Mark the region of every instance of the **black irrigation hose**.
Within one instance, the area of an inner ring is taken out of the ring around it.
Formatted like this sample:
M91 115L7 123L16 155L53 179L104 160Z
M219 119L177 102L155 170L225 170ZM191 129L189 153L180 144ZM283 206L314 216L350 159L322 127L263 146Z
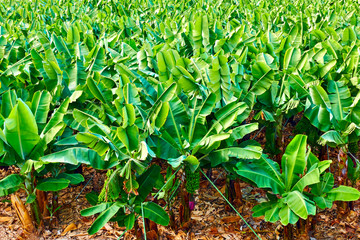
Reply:
M95 176L93 175L88 181L77 196L72 200L68 203L64 204L65 205L69 205L76 200L77 200L86 187L90 182L93 178Z

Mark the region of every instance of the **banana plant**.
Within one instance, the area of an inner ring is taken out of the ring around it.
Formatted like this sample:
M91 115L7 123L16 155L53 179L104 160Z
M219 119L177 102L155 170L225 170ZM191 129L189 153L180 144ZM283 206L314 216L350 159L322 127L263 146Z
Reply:
M138 191L136 194L133 192L129 194L128 190L122 187L124 181L128 181L124 177L117 173L122 170L119 168L115 170L108 170L107 178L105 182L102 190L99 196L93 196L94 206L81 211L81 216L90 216L95 214L99 214L96 219L88 230L88 234L94 234L98 231L109 221L117 222L119 226L124 226L128 231L138 226L137 219L140 217L146 218L151 220L158 224L166 226L169 224L169 216L163 208L157 204L151 201L145 201L148 195L152 192L154 187L158 189L162 187L164 180L160 173L160 167L156 165L153 165L141 174L137 176Z
M1 195L6 195L14 192L21 188L26 190L27 196L27 203L30 203L34 218L39 225L41 218L41 213L36 198L36 190L45 191L58 191L67 187L71 183L75 184L82 181L83 177L78 175L62 173L58 172L51 177L47 178L42 177L48 172L45 169L47 164L61 164L67 162L63 159L69 158L76 159L76 165L80 162L90 164L87 158L88 149L84 148L69 148L59 152L52 152L56 138L62 134L66 126L63 120L69 105L69 100L68 98L57 108L53 110L53 113L49 119L48 114L50 110L51 96L49 92L45 91L39 91L35 93L31 101L25 103L22 99L17 97L15 91L9 91L3 94L1 109L3 122L2 120L3 127L0 132L2 149L1 154L1 163L7 165L13 165L17 167L21 170L19 174L12 174L1 180L0 189ZM75 151L81 154L74 155ZM60 154L67 153L66 156ZM52 165L52 170L56 168Z
M283 149L283 139L282 134L284 117L291 118L302 110L305 103L304 86L299 85L298 81L299 75L303 72L308 59L308 52L302 52L298 47L298 43L295 39L299 33L295 25L286 37L282 38L277 35L264 36L262 39L272 51L258 54L256 60L269 68L273 73L274 81L270 83L270 87L259 96L257 98L257 103L254 107L258 113L254 117L255 120L263 122L266 127L267 144L266 148L269 153L280 156ZM276 42L284 41L288 44L277 46Z
M284 76L280 82L273 82L269 90L262 95L258 96L258 100L259 106L255 106L255 108L260 110L254 117L255 120L262 123L266 126L266 137L269 141L266 141L266 150L273 155L277 155L283 151L283 130L284 118L287 117L288 119L292 117L302 110L303 106L302 105L301 100L298 96L297 92L291 91L289 81L287 76Z
M347 171L352 172L356 166L353 161L348 159L349 146L356 145L359 140L360 133L359 128L360 123L357 117L359 95L352 97L350 90L345 81L343 80L336 81L330 80L328 83L327 93L323 87L319 85L311 86L310 91L309 100L305 112L305 116L309 119L311 123L324 133L320 137L318 141L320 145L327 145L331 147L340 147L339 157L342 161L346 171L341 174L341 165L338 166L339 176L341 175L345 178L347 178Z
M84 131L77 133L76 140L97 152L101 158L103 162L107 163L108 177L98 198L97 205L91 208L82 211L83 216L88 216L101 213L88 230L89 234L94 234L100 229L109 221L117 221L120 226L125 226L129 230L138 225L136 219L140 216L147 218L159 224L168 225L169 221L169 216L160 206L155 203L145 201L147 197L157 182L157 179L161 179L160 168L155 165L149 166L152 158L157 156L150 149L146 141L148 137L149 133L143 120L142 114L134 101L135 95L126 95L124 103L116 102L116 113L119 117L110 124L106 124L98 118L85 112L75 109L73 112L74 119L83 127ZM164 121L155 117L153 121L160 122ZM130 210L130 214L123 212L127 209ZM153 116L150 109L148 115ZM129 92L134 94L134 90Z
M252 143L234 144L235 141L247 134L257 129L257 124L250 124L241 126L236 119L244 113L247 108L246 104L242 102L232 102L218 109L215 108L217 97L213 92L204 98L194 94L192 98L187 98L187 102L183 103L179 97L175 95L163 102L157 111L157 115L156 119L162 119L161 125L156 121L151 124L154 134L149 137L148 141L151 148L157 157L164 159L175 169L184 167L186 174L186 184L183 184L182 191L183 206L186 210L185 215L183 219L185 223L190 215L188 207L189 203L189 198L186 191L191 194L190 198L199 185L199 167L215 167L228 162L235 158L259 158L261 155L261 147Z
M309 215L315 215L318 202L322 209L325 205L320 201L320 197L326 196L326 200L330 203L337 200L348 201L359 198L360 194L357 190L349 187L341 186L337 188L332 187L322 191L311 190L315 193L318 193L318 198L313 198L309 196L308 188L317 187L324 183L324 176L329 176L325 171L330 166L331 160L319 161L307 148L307 136L303 135L296 135L293 140L289 143L282 158L281 165L282 172L280 166L264 154L260 159L252 161L251 163L239 162L236 167L235 171L237 174L256 186L267 190L269 201L259 204L253 208L253 217L265 216L265 220L273 223L279 220L283 225L294 224L300 219L307 219Z
M315 202L317 207L321 209L330 208L332 207L334 201L355 201L360 198L360 193L357 189L346 186L341 185L334 189L334 177L332 173L323 171L325 172L320 173L320 181L317 183L309 186L311 189L310 193L305 193ZM308 169L315 165L320 163L319 159L312 153L310 152L308 156L307 167Z
M87 86L89 90L99 102L90 104L90 108L96 111L83 111L76 109L73 112L73 119L77 124L77 128L80 132L76 136L77 141L89 147L98 153L109 168L116 167L117 173L124 177L126 182L124 186L129 193L137 193L138 184L136 181L136 174L141 174L147 168L151 158L156 156L149 149L147 142L148 135L152 134L153 125L158 126L164 124L164 119L157 118L158 112L162 107L162 102L173 96L176 89L176 83L172 84L164 90L160 83L159 88L163 93L159 95L158 99L152 99L153 96L144 96L146 93L139 92L136 79L139 78L146 82L140 75L136 75L129 70L130 69L123 65L118 68L124 79L117 87L116 84L112 90L107 90L105 85L100 80L104 78L98 74L94 74L94 78L87 78ZM153 88L149 86L154 92L156 97L157 94ZM146 99L153 103L148 105Z
M107 165L107 168L118 167L117 173L124 177L125 177L126 184L124 185L129 193L136 193L138 186L134 172L135 171L140 175L146 168L145 160L148 158L148 149L145 140L145 134L139 132L139 128L135 125L135 111L133 105L129 104L123 107L124 112L124 116L129 117L127 122L123 122L123 126L118 126L116 122L112 127L105 124L99 119L91 115L76 109L73 112L73 117L86 131L78 133L76 136L77 141L96 151Z

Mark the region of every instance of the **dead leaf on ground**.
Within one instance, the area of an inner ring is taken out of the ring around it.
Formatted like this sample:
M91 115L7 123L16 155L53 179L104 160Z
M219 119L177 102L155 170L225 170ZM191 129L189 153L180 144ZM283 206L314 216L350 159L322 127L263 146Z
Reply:
M14 218L10 217L0 217L0 222L7 222L12 220Z
M64 236L67 232L77 229L77 226L73 223L70 224L66 227L61 235Z
M227 217L223 217L221 220L222 222L227 223L232 223L240 221L241 218L238 216L225 216Z

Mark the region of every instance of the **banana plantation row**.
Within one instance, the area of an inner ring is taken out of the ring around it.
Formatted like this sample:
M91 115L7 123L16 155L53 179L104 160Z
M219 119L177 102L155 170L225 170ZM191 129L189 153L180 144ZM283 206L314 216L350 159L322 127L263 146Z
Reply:
M319 209L331 208L334 201L354 201L360 198L360 192L354 187L360 175L360 163L357 157L360 128L359 58L360 52L360 8L354 1L255 1L223 0L219 1L169 0L130 1L120 0L71 0L49 1L4 0L0 4L0 79L1 85L0 166L15 166L19 171L0 180L0 196L12 195L13 203L17 198L17 191L25 191L34 222L23 226L29 228L40 226L46 208L38 199L49 190L54 194L70 185L80 184L85 178L75 170L82 164L101 170L107 170L105 183L100 193L90 193L87 198L93 206L82 211L83 216L98 215L88 231L92 235L111 220L130 231L142 217L165 226L169 224L169 212L174 201L179 196L182 200L181 219L183 223L190 219L192 194L198 189L200 176L212 168L223 168L230 179L240 179L267 192L267 201L252 208L254 217L265 216L266 221L288 225L316 214ZM284 145L283 126L288 121L297 124L296 134L288 145ZM249 137L265 128L267 143L263 146ZM339 149L338 161L327 160L327 147ZM162 175L159 162L168 167L166 176ZM167 205L157 204L160 198L164 199ZM341 177L342 181L334 181L334 174Z

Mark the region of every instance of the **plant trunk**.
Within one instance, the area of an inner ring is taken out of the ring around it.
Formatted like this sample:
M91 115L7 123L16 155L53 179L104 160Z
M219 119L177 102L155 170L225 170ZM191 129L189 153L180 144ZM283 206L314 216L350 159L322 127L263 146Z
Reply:
M32 216L35 221L38 224L36 225L40 225L40 224L42 217L39 205L37 200L35 199L30 205ZM28 194L33 194L34 190L34 186L32 178L32 172L28 173L25 179L25 185Z
M298 233L301 235L306 235L307 237L308 233L309 219L309 218L305 220L303 219L299 219L298 224L299 225L298 228Z
M327 160L328 158L327 150L327 146L325 145L326 146L321 146L320 149L320 154L319 159L322 160Z
M350 202L343 201L339 203L339 204L343 210L345 215L349 212L350 206L349 208Z
M242 195L240 185L240 183L238 179L234 180L227 178L226 185L226 187L227 197L232 204L237 207L241 206L242 202Z
M284 240L291 240L295 239L293 237L293 226L291 224L287 224L289 225L284 226Z
M298 234L302 235L303 234L305 230L304 229L304 223L303 219L299 219L298 224L297 222L298 227L297 225L298 230Z
M354 206L353 201L349 201L351 202L348 202L348 208L350 211L354 211Z
M280 151L276 156L276 159L279 164L281 164L281 158L283 154L283 142L284 144L283 137L283 115L281 115L276 119L275 134L276 134L275 145L276 149Z
M348 150L348 146L347 144L342 148L343 156L342 154L342 158L344 165L344 167L342 171L343 179L343 185L347 186L348 185L347 181L348 183L348 170L347 172L348 166L348 156L347 154Z
M348 159L347 152L347 146L345 145L339 149L338 158L338 169L339 185L348 185L346 184L347 180L347 157Z
M39 225L41 222L41 218L42 220L40 209L38 205L38 202L35 200L34 202L30 204L32 213L37 224Z
M59 205L58 198L58 192L53 192L52 201L51 213L50 222L50 227L53 228L57 226L58 226L59 222L59 213L58 209Z
M309 229L309 231L313 233L314 232L316 232L316 225L318 221L318 211L317 211L315 216L311 216L310 220L311 218Z
M48 202L47 193L43 191L37 190L36 191L36 197L39 207L43 219L49 217L50 214L47 205L48 207Z
M180 225L182 226L190 220L190 217L191 213L189 204L190 198L189 194L186 190L185 183L182 183L181 192L181 202L179 211Z
M342 185L340 184L347 186L348 184L347 168L348 166L348 158L347 151L348 153L348 148L347 143L345 146L341 147L339 153L338 152L339 168L339 179L340 177L339 185ZM349 212L349 203L344 201L342 203L341 201L341 206L346 214L347 213ZM343 166L343 168L340 167Z

